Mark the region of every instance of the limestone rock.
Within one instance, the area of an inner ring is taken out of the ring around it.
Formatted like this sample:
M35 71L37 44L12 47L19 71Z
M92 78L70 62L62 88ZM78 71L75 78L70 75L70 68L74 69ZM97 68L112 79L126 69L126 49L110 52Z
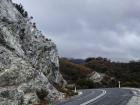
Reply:
M48 93L42 97L44 98L42 99L47 99L52 100L57 97L58 98L60 97L61 93L57 91L53 84L58 85L63 85L64 81L59 71L59 63L57 49L55 44L51 41L45 38L40 31L37 30L28 20L28 19L23 17L17 9L16 9L11 0L0 0L0 105L27 105L32 104L37 101L39 100L39 96L36 95L40 94L44 94L41 92Z
M106 74L95 72L96 71L92 72L89 76L89 79L93 81L94 82L100 82L102 79L103 81L103 79L105 75Z

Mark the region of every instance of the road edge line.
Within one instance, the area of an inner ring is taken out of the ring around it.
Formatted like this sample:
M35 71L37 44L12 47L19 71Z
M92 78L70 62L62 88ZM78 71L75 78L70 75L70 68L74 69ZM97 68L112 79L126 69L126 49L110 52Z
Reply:
M128 101L127 105L134 105L132 104L137 103L137 105L140 105L139 101L140 99L140 94L139 96L140 92L140 89L138 88L122 88L125 89L130 90L133 94L133 95L129 101Z
M95 101L100 98L106 94L106 91L105 90L97 89L103 92L102 93L96 97L92 99L81 104L79 105L86 105L90 103Z

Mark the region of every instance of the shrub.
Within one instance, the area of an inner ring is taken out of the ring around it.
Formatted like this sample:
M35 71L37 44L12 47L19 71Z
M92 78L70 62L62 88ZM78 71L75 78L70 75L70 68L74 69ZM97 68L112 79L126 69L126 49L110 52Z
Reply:
M92 80L86 79L80 79L82 80L78 80L77 83L78 88L83 89L88 89L95 88L96 87L94 82Z
M44 89L39 89L41 90L36 90L36 93L37 95L40 100L44 100L45 96L46 98L49 93L49 92Z
M18 4L14 3L14 5L18 11L22 14L23 17L27 18L28 16L27 10L26 12L21 4Z

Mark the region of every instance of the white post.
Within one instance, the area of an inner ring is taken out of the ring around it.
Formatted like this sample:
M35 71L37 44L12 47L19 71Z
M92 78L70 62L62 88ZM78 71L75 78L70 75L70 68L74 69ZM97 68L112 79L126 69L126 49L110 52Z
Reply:
M75 94L77 92L76 85L75 87Z
M119 85L119 89L120 87L120 81L118 81Z

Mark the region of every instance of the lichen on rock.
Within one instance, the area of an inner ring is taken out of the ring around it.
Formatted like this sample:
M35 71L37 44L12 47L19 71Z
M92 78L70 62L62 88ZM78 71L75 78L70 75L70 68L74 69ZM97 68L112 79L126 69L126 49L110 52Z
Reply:
M50 100L54 101L53 99L59 98L61 96L61 92L57 91L57 89L52 85L54 84L63 85L64 81L59 71L59 63L57 50L56 46L52 41L48 40L43 36L41 32L36 29L28 20L27 18L23 17L20 13L15 7L11 0L0 0L0 105L29 105L41 100L41 98L44 100Z

